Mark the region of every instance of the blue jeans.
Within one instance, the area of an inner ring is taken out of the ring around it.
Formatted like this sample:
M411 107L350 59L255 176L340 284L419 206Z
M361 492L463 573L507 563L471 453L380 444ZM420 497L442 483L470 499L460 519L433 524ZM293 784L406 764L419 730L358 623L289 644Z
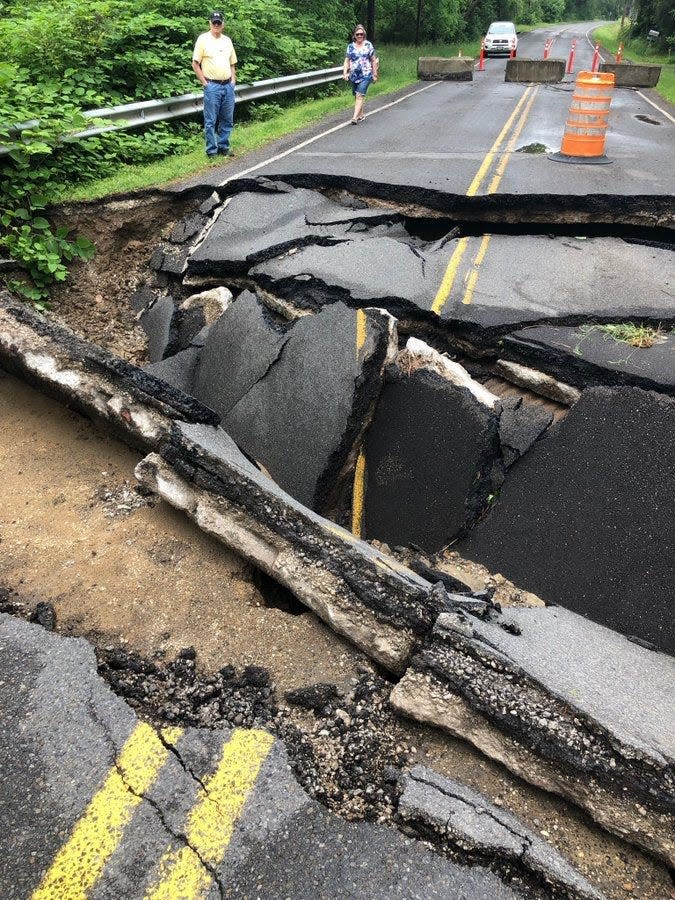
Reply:
M352 83L352 92L354 96L358 93L365 96L369 86L372 81L372 75L367 75L362 78L362 80L357 83Z
M209 81L204 88L203 100L204 112L204 129L206 144L206 151L208 155L216 155L217 151L224 152L229 149L229 141L233 126L233 121L235 102L235 95L234 86L230 82L220 83Z

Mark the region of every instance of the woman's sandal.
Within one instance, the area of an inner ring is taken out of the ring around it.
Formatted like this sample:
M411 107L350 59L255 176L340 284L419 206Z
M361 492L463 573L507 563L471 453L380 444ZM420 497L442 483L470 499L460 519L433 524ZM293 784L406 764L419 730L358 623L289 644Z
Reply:
M361 120L354 118L352 118L350 122L351 125L356 125Z
M359 123L363 121L365 119L365 115L360 115L355 121L355 123Z

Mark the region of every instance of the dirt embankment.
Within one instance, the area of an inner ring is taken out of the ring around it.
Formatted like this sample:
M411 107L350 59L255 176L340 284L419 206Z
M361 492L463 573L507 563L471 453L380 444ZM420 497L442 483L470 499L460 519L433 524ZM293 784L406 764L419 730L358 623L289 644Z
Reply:
M137 364L146 362L146 338L129 303L129 298L148 275L148 263L153 251L161 239L167 236L174 224L201 202L204 191L175 195L162 192L148 192L107 202L76 203L62 207L53 213L54 224L67 226L73 234L83 234L96 244L96 255L89 261L75 261L71 266L69 279L54 289L50 315L67 325L79 335Z

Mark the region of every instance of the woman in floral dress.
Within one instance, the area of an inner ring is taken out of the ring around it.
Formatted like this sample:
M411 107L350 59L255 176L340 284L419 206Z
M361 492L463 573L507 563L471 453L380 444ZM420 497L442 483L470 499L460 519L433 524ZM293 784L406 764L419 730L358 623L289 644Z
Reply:
M379 63L372 43L366 39L366 33L364 27L360 24L355 27L352 40L347 48L343 69L343 79L351 83L355 102L354 113L350 124L357 124L364 119L363 108L366 93L371 82L377 81Z

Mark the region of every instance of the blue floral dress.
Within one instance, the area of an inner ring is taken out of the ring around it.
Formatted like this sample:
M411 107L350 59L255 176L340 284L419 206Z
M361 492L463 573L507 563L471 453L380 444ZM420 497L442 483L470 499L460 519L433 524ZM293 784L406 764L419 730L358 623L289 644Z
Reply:
M360 92L366 93L363 87L367 88L373 76L373 61L375 57L375 51L374 47L370 41L364 40L360 47L354 42L350 42L347 47L346 53L346 57L350 62L350 68L349 79L355 90L357 85L361 85Z

